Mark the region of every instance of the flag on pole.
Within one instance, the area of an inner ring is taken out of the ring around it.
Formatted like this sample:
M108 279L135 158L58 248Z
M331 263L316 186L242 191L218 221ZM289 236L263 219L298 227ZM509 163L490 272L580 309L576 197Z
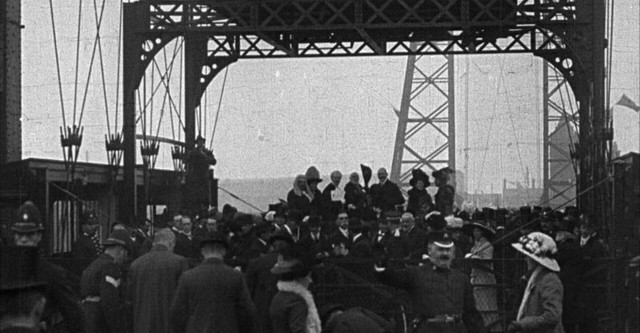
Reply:
M625 94L623 94L620 99L616 104L619 105L627 107L637 112L639 112L640 110L640 106L639 106Z

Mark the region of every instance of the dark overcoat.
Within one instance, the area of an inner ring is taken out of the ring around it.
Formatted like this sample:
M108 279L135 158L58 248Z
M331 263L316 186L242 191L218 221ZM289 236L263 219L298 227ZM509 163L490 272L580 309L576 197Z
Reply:
M132 264L129 273L130 288L129 292L133 310L133 323L134 333L170 333L169 312L181 274L188 269L188 262L186 258L172 253L168 248L162 245L155 245L148 253L135 260Z
M306 322L308 311L307 305L302 297L294 293L290 292L278 291L272 301L270 308L270 315L273 328L273 333L306 333Z
M248 264L245 275L249 292L256 308L257 314L257 320L262 332L267 333L272 331L269 313L269 307L272 300L277 291L277 277L271 273L271 269L277 262L278 253L272 252L252 260Z
M204 259L201 265L184 273L179 280L178 287L170 311L171 323L175 332L196 333L250 333L255 331L255 309L250 297L243 275L239 272L228 266L221 259L215 258Z

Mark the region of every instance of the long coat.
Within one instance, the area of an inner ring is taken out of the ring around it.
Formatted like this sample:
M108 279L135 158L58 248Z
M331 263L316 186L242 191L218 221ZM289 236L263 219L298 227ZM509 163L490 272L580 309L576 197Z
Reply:
M274 296L277 292L277 277L270 270L276 264L279 253L272 252L250 261L247 267L245 275L250 295L255 305L257 312L257 320L262 332L267 333L272 332L272 328L269 313L269 307Z
M523 316L518 322L522 327L524 332L553 333L563 333L564 331L561 321L562 317L563 286L557 274L542 267L542 271L537 275L532 283L532 288L529 296L524 305Z
M270 315L274 333L306 333L306 322L308 311L307 305L302 297L292 292L288 292L278 291L272 301L270 308Z
M255 310L242 274L232 268L225 265L223 261L217 258L204 259L201 265L184 273L179 281L177 291L170 310L172 326L175 332L196 333L223 333L255 332Z
M168 248L162 245L156 245L146 254L135 260L132 264L129 272L130 290L130 297L133 308L133 323L134 333L152 332L163 333L170 333L169 312L181 274L188 269L188 262L186 258L172 253Z

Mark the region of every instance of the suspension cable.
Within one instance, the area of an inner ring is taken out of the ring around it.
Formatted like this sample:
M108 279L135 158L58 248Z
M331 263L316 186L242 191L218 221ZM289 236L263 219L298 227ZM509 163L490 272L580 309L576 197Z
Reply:
M98 43L100 64L102 84L104 101L105 107L105 111L107 126L107 133L111 133L110 127L109 112L106 84L104 67L104 63L99 31L100 31L100 26L98 23L97 9L96 0L93 0L94 8L94 17L96 21L96 38L98 38ZM102 19L102 13L103 13L106 0L103 0L101 12L100 17L100 22Z
M80 38L81 34L81 29L82 7L82 1L79 1L79 8L78 21L77 30L76 53L75 75L74 86L74 96L73 119L73 123L75 126L76 120L77 99L78 85L79 63Z
M120 2L119 20L118 43L117 67L116 82L115 118L115 130L118 131L118 122L119 100L119 95L120 89L118 88L120 83L120 63L121 57L122 37L122 33L123 11L123 6Z
M216 129L220 112L222 100L227 80L228 69L228 65L225 70L225 74L223 80L223 82L220 95L214 123L212 130L211 138L209 146L209 150L211 150L213 146L213 142L216 131Z
M264 211L245 200L241 198L237 195L219 186L218 185L218 189L223 191L228 194L235 199L238 200L254 209L261 213L265 212Z
M517 137L517 132L513 120L511 113L507 112L507 116L511 125L513 133L512 134L514 137L516 145L516 150L522 174L522 175L526 175L525 169L521 154L520 148L519 141ZM506 89L506 83L504 77L504 63L503 61L500 72L502 82L505 89L505 98L507 103L507 107L510 111L511 107L508 91Z
M82 122L84 112L87 98L91 76L98 44L100 43L100 37L99 33L102 21L104 10L104 6L105 0L103 0L103 4L99 19L99 21L96 12L96 36L94 40L92 52L87 76L87 80L85 84L85 88L82 103L80 109L80 113L78 122L78 126L80 126ZM74 109L74 124L75 122L75 107ZM76 71L78 71L78 63L77 63ZM107 89L104 87L104 83L102 88ZM94 5L96 5L95 0L94 1ZM97 12L97 9L93 10Z
M54 46L56 65L59 93L60 100L62 113L63 127L66 128L66 121L63 95L61 75L60 68L58 47L57 42L57 38L55 24L53 6L52 0L49 0L52 27Z

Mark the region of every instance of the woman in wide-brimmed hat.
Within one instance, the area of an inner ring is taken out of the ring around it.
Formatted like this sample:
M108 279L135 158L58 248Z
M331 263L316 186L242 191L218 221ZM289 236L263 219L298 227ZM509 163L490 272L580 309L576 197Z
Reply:
M412 177L409 182L412 188L408 191L408 202L406 211L412 213L416 218L420 219L433 209L433 201L426 189L430 184L428 175L420 169L414 169L412 172Z
M547 332L560 333L564 332L561 321L562 319L563 287L558 275L560 268L554 257L557 252L556 242L549 236L539 232L533 232L521 237L517 243L511 245L526 256L527 266L529 273L529 279L520 305L517 314L516 320L508 325L508 332Z
M476 220L463 226L463 231L472 234L474 242L470 252L464 257L474 259L470 276L470 280L473 287L473 292L476 303L476 307L482 316L485 326L492 326L491 331L502 331L501 325L495 325L495 322L499 321L497 302L497 292L496 287L497 283L493 271L493 267L492 263L494 248L490 241L495 237L495 231L485 220Z
M277 287L278 291L272 300L269 311L274 333L304 332L311 333L318 333L322 332L320 317L313 296L308 288L311 281L311 270L313 259L302 245L294 245L280 255L271 272L278 277Z

